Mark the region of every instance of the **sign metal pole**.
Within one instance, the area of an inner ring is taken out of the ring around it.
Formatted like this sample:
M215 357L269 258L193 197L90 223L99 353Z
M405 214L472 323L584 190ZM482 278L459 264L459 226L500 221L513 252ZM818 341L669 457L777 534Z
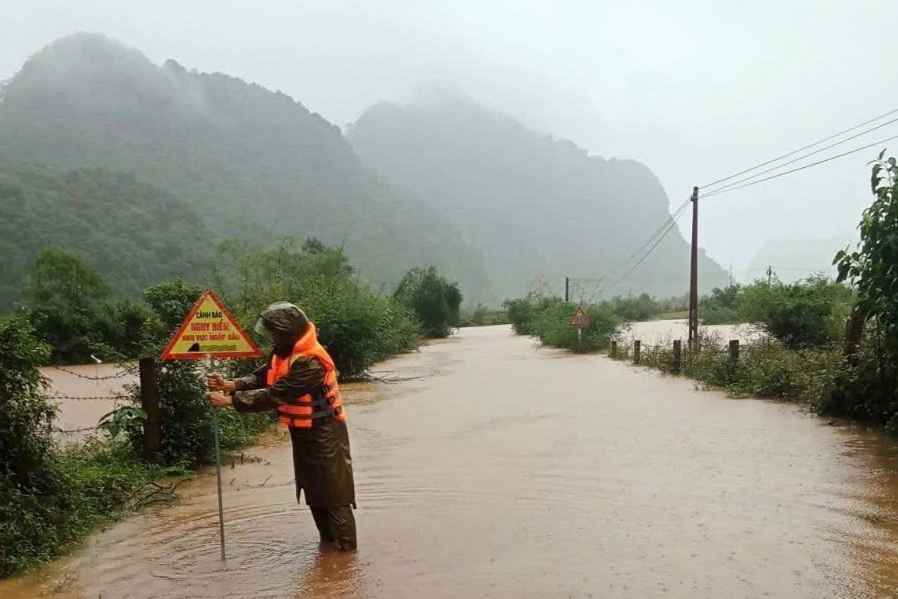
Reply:
M201 296L190 311L160 356L160 360L207 360L209 374L216 370L216 357L232 359L241 358L259 358L262 354L258 347L212 291L207 289ZM226 559L221 471L220 432L218 409L213 408L212 415L216 469L219 519L219 531L222 561Z
M218 502L221 557L223 561L226 559L224 530L223 515L223 505L221 475L221 467L219 433L218 409L213 407L213 419L214 441L216 468ZM214 372L215 368L215 357L210 357L209 364L210 372Z

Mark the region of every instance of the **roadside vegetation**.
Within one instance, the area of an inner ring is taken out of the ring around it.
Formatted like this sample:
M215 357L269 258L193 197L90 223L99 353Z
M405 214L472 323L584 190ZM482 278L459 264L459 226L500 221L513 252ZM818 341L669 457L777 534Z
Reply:
M131 369L136 358L158 355L199 297L204 287L176 279L147 288L140 299L120 297L96 269L78 257L58 248L43 248L35 262L23 294L26 300L11 317L0 319L0 578L59 557L97 527L152 504L174 500L177 481L215 460L211 409L204 396L203 364L190 361L157 366L157 381L162 399L162 450L150 461L140 458L145 413L141 410L138 385L125 386L125 403L102 418L95 435L78 444L62 444L55 425L57 412L39 368L44 365L86 363L93 354ZM393 295L385 295L362 282L342 252L315 241L286 238L274 246L263 247L235 241L221 243L217 265L205 278L251 335L260 310L271 302L285 299L300 304L314 321L344 380L364 377L376 362L416 348L422 336L447 336L460 322L461 291L433 269L410 271ZM227 452L244 448L272 425L270 415L239 416L231 410L222 410L219 419L222 449ZM244 375L262 363L258 360L231 360L220 366L232 375Z
M525 298L506 301L504 306L516 334L536 337L543 345L567 349L580 353L594 352L606 349L610 346L612 337L618 332L624 321L606 304L599 304L584 306L584 310L590 319L589 325L578 335L577 329L571 326L570 322L577 306L561 299L532 294Z
M894 157L884 161L881 155L872 170L873 203L864 213L860 226L860 242L856 250L841 251L833 260L840 272L836 281L816 276L793 284L758 282L748 286L718 290L699 308L702 322L751 322L767 333L764 339L742 346L738 360L731 359L726 348L727 340L703 332L696 351L684 351L679 373L713 387L725 389L731 396L788 399L804 403L820 414L852 419L880 426L892 434L898 434L898 271L893 267L898 261L898 246L893 242L898 225L898 170ZM676 372L673 349L666 345L642 349L640 364L672 373ZM620 347L616 357L623 360L633 358L631 347Z
M678 362L671 343L640 348L640 364L694 379L710 387L723 388L732 396L784 399L802 402L823 415L844 417L878 425L893 434L898 434L898 268L898 244L893 243L898 229L898 166L895 158L883 159L881 155L872 168L873 202L864 213L860 226L860 242L856 250L841 251L833 260L840 273L836 281L817 275L788 285L774 279L716 289L699 302L700 325L747 323L765 333L758 340L742 345L736 360L728 352L728 341L702 327L696 349L683 348ZM554 297L533 295L504 303L516 334L536 337L545 345L580 351L606 350L612 338L620 339L627 322L683 316L684 300L659 301L647 296L618 299L585 307L593 322L579 345L570 321L576 306ZM613 358L634 359L633 347L619 343Z

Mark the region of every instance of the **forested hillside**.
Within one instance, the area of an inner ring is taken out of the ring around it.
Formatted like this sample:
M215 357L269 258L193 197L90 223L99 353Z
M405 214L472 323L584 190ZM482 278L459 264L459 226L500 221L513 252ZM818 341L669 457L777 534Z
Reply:
M634 272L616 285L611 284L631 265L612 271L659 228L669 214L667 197L659 181L645 165L631 160L604 159L590 154L570 142L539 135L505 115L491 112L464 100L448 97L425 104L408 106L383 104L370 108L349 131L348 138L369 169L390 184L424 200L445 213L483 253L497 293L507 298L523 295L536 279L547 279L558 284L566 276L605 279L583 290L605 296L646 292L661 296L680 296L688 290L689 247L676 229L672 231ZM702 291L727 282L725 271L702 253L699 266Z
M118 291L132 293L152 282L178 274L189 276L199 262L217 260L212 249L225 238L267 243L283 235L318 239L327 245L343 248L362 277L389 292L409 268L433 266L458 284L468 303L493 303L524 294L543 280L559 292L565 276L601 279L602 283L577 289L577 293L612 295L647 292L661 296L682 295L687 289L688 246L675 229L630 277L611 285L630 265L620 265L668 217L668 199L654 174L640 162L594 157L571 143L536 134L510 118L459 100L442 100L423 107L374 106L344 136L338 128L288 96L223 74L191 72L173 60L157 66L138 51L98 35L81 34L61 39L35 54L0 90L0 157L5 161L2 203L6 276L0 285L0 311L8 310L38 246L52 244L76 251L105 274ZM717 264L702 255L700 278L703 291L726 282L727 276Z
M343 246L364 278L391 286L412 266L433 264L471 291L471 299L485 298L486 278L478 253L462 242L460 233L427 204L398 196L368 173L336 127L287 96L228 76L190 71L171 60L158 67L139 52L97 35L81 34L59 40L32 57L0 93L0 156L9 162L50 164L66 168L103 167L136 174L139 178L162 187L191 207L214 238L236 236L260 242L278 234L317 238L330 245ZM65 230L50 229L47 218L28 222L34 236L65 246L75 241ZM147 229L162 237L177 222L148 222ZM29 256L15 252L15 265L23 264ZM85 250L89 261L98 262L99 256ZM185 260L183 254L171 253L171 261Z
M0 280L0 314L9 311L23 286L25 275L43 246L58 246L82 256L90 256L90 262L108 277L121 292L134 295L156 282L180 276L196 280L207 267L212 233L192 210L172 194L138 180L133 175L101 169L67 170L47 167L0 165L0 254L3 258L3 276Z

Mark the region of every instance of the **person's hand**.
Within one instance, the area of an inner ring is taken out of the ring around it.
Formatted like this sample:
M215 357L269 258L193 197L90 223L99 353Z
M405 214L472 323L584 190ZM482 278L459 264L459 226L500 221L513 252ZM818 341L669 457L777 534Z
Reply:
M207 388L211 391L223 392L227 393L236 391L236 383L231 380L225 380L219 373L211 373L207 375Z
M222 408L232 406L232 399L230 396L218 391L206 392L206 396L213 408Z

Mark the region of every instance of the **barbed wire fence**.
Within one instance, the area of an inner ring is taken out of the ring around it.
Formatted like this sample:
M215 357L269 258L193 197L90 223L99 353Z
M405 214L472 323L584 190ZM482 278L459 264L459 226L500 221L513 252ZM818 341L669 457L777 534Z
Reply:
M90 396L75 396L59 394L47 394L48 399L54 402L58 405L67 402L100 401L112 401L111 411L118 409L121 401L131 398L126 394L110 394ZM72 428L64 428L56 426L52 426L52 432L62 435L72 435L99 431L101 427L98 425Z
M111 375L97 376L92 376L77 372L61 366L52 366L53 369L78 378L83 380L96 381L105 381L122 379L131 376L135 376L135 371L131 368L122 366L118 366L124 370Z

